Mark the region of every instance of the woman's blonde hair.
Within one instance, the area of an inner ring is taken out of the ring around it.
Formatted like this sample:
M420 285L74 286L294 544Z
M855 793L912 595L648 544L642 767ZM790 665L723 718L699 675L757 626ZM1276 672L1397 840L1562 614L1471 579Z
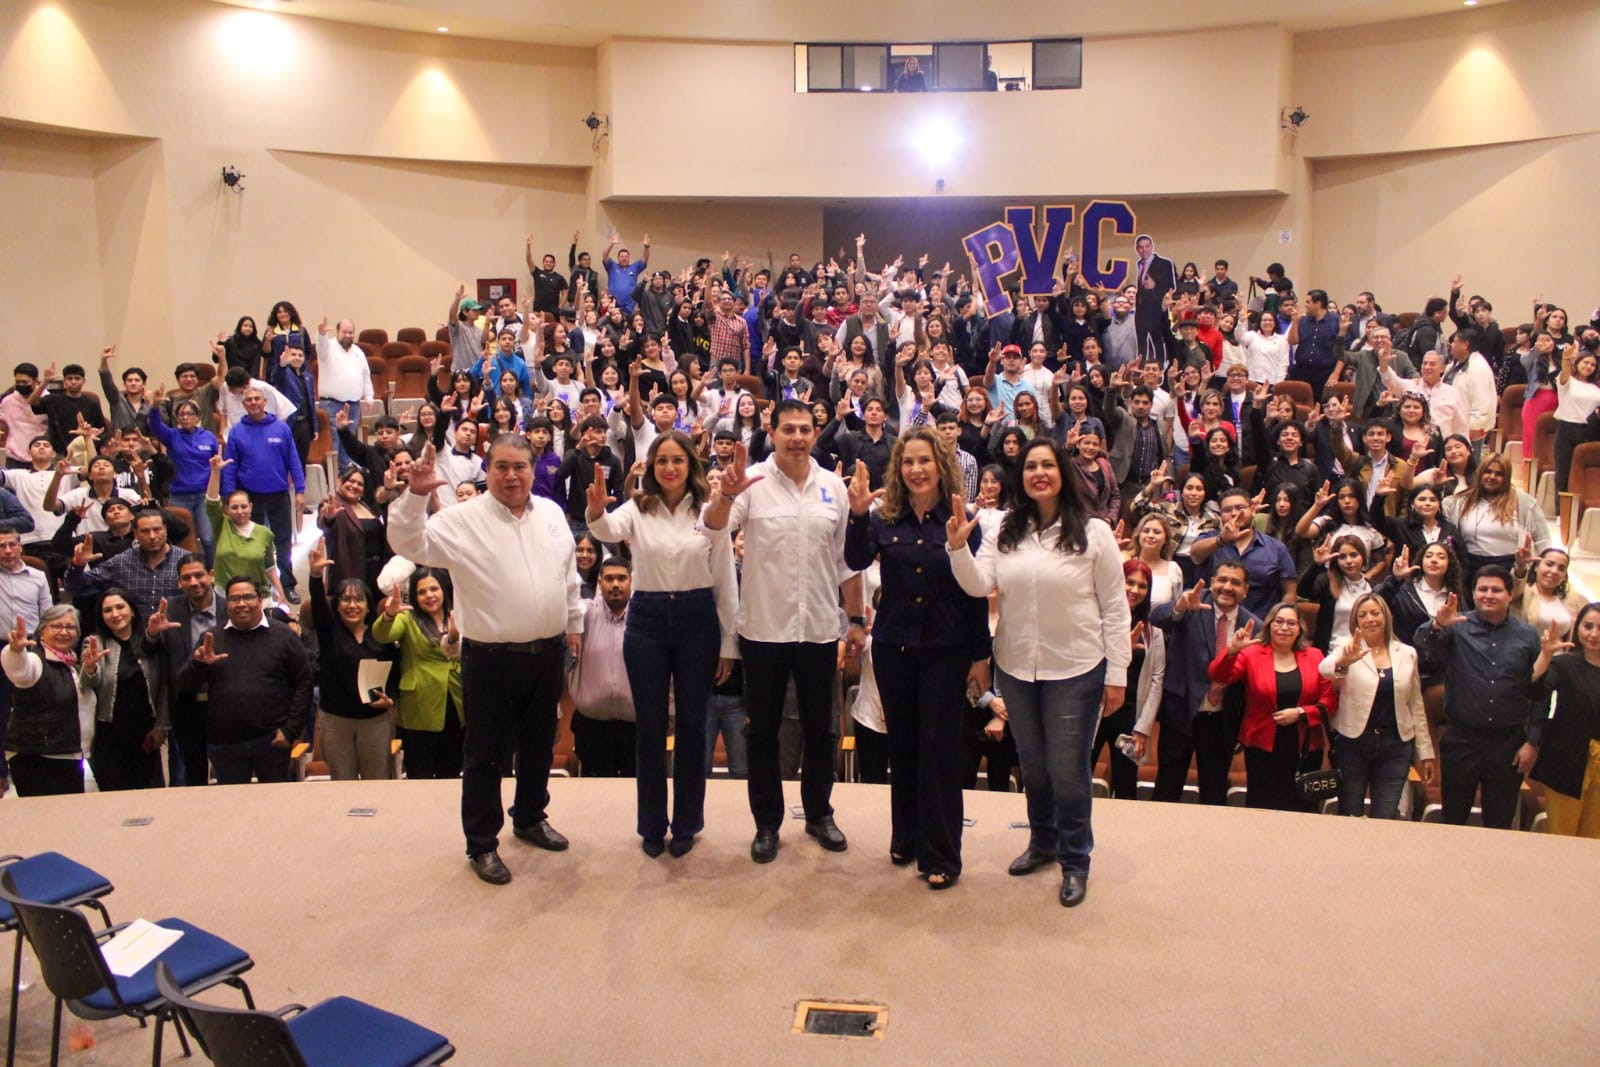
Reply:
M908 443L921 440L930 446L938 470L942 499L948 501L952 495L963 492L963 486L960 468L952 450L936 430L925 426L918 426L904 432L895 442L884 480L885 492L880 502L879 511L883 520L889 523L898 522L910 500L900 473L903 456Z
M1354 640L1358 633L1358 616L1363 606L1368 602L1373 602L1379 607L1384 618L1384 642L1387 646L1394 638L1393 621L1392 612L1384 599L1376 593L1368 592L1358 596L1352 604L1349 619L1349 630Z

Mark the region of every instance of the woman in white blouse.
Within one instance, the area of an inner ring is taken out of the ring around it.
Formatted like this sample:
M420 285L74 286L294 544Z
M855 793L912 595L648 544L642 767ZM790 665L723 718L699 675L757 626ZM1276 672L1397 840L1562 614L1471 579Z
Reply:
M1444 500L1444 514L1459 530L1464 553L1465 574L1464 587L1469 593L1474 589L1476 572L1485 565L1495 564L1511 569L1515 565L1517 551L1530 539L1532 551L1541 552L1551 545L1551 536L1542 510L1532 496L1515 488L1512 483L1509 464L1499 453L1486 453L1480 462L1472 486L1466 491Z
M954 507L947 534L953 572L960 586L973 597L999 593L999 618L994 645L998 688L1006 704L1023 771L1030 825L1030 846L1009 867L1018 876L1058 861L1063 871L1060 904L1071 908L1085 900L1092 846L1090 753L1100 717L1122 707L1131 653L1131 619L1124 586L1121 553L1111 527L1091 516L1067 470L1070 460L1061 446L1044 435L1031 441L1022 454L1018 482L996 539L985 539L975 559L966 544L977 520L965 518L964 506Z
M736 656L737 588L729 539L707 535L700 522L701 505L710 497L704 469L687 436L670 430L651 443L639 493L611 512L602 471L586 492L589 530L602 542L629 541L633 558L633 592L627 615L622 652L636 711L638 830L645 853L654 858L664 850L669 827L665 765L669 684L674 690L676 718L671 851L676 858L689 852L703 827L707 710L712 684L726 679Z
M1130 552L1133 558L1143 563L1150 571L1149 604L1151 608L1170 601L1180 593L1184 578L1182 570L1171 558L1177 546L1177 539L1171 526L1163 515L1152 513L1141 519L1135 528Z
M1244 360L1251 382L1272 384L1282 381L1286 377L1289 360L1288 336L1278 333L1276 314L1241 312L1235 330L1235 337L1243 348ZM1251 329L1251 318L1257 319L1259 329Z
M1595 350L1569 345L1562 351L1560 372L1557 381L1556 427L1554 445L1554 460L1558 492L1566 492L1573 453L1577 446L1592 439L1588 420L1600 406L1600 357Z

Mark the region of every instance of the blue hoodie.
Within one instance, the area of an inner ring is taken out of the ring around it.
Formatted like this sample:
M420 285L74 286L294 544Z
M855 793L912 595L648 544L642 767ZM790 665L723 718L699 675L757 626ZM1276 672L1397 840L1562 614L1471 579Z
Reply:
M305 488L304 472L289 427L269 411L259 422L247 417L235 425L224 446L224 456L234 462L223 468L221 491L224 499L238 487L253 495L285 492L292 476L295 493L303 493Z
M208 486L210 470L209 460L218 450L218 439L209 431L199 427L189 431L169 427L164 423L159 404L150 408L149 421L152 433L167 449L177 469L169 488L170 492L187 495L203 493Z

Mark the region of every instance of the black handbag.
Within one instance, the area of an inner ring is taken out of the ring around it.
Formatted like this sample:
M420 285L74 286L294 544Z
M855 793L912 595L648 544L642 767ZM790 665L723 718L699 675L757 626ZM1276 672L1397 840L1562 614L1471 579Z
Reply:
M1301 803L1320 805L1324 800L1338 797L1341 780L1341 775L1338 768L1331 768L1297 772L1294 781L1296 797Z

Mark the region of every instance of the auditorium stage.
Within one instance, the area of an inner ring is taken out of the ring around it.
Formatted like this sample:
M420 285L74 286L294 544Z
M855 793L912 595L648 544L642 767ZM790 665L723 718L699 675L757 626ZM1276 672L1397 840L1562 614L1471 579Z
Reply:
M455 782L312 783L36 799L0 803L3 853L58 849L102 871L117 887L107 902L115 920L184 916L251 951L257 967L247 976L262 1006L350 994L412 1017L450 1036L463 1064L632 1063L994 1062L1004 1055L1036 1063L1374 1062L1594 1063L1600 1044L1599 844L1534 834L1114 801L1096 802L1097 851L1086 905L1061 909L1053 870L1013 879L1004 866L1025 844L1021 795L969 793L964 878L942 894L887 861L887 788L839 785L834 802L851 850L826 854L791 821L776 863L759 868L746 857L752 831L742 782L710 783L707 833L686 859L647 859L636 845L631 781L553 781L552 822L574 841L568 853L544 853L507 837L501 849L515 881L496 889L474 879L462 853ZM881 1040L792 1035L796 1001L813 998L887 1004L887 1026ZM99 1065L149 1063L149 1032L118 1019L94 1024ZM23 995L19 1063L46 1063L50 1000L39 984ZM181 1062L169 1038L166 1063Z

